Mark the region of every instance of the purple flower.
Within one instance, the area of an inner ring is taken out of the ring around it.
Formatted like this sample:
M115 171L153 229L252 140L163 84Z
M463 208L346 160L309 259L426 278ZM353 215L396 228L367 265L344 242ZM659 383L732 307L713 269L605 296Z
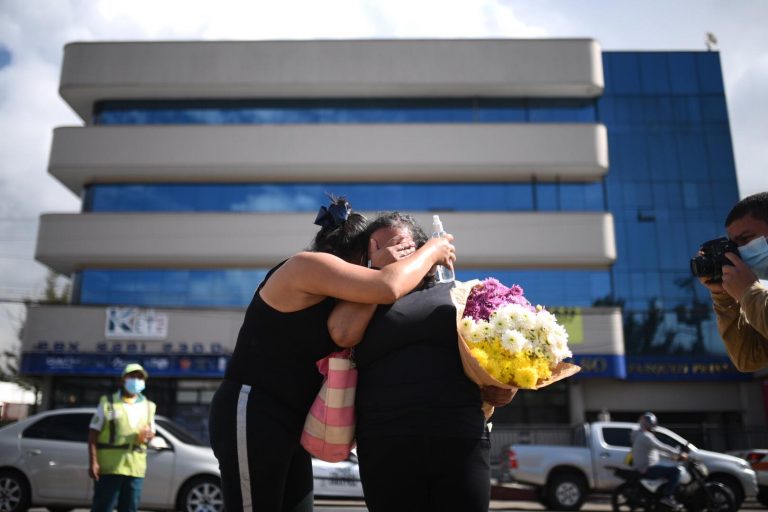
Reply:
M488 320L492 312L504 305L509 304L518 304L527 307L535 312L535 309L523 295L523 288L516 284L508 288L494 278L490 277L484 280L471 291L466 303L463 316L469 316L476 320Z

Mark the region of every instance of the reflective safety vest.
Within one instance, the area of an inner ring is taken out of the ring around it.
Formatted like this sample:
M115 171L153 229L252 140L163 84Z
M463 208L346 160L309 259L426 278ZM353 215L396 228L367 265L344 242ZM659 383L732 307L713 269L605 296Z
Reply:
M97 440L97 457L101 474L114 474L144 478L146 470L146 445L138 442L138 432L144 425L152 425L157 407L155 403L142 396L143 400L130 404L124 403L119 391L111 395L101 397L99 405L103 413L104 423ZM131 427L127 412L127 407L139 407L143 414L137 423L136 428Z

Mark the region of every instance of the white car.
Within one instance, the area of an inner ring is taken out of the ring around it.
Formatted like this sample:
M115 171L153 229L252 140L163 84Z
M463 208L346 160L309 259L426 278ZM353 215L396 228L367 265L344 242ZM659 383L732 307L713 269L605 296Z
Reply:
M751 465L757 476L758 486L758 491L757 500L768 509L768 449L746 449L728 452L728 453L744 459Z
M353 450L348 460L337 463L331 463L313 458L312 462L314 478L314 493L316 497L340 497L363 498L363 491L359 474L359 468L355 451Z
M0 428L0 512L24 512L31 507L46 507L52 512L64 512L77 508L90 508L93 491L93 483L88 474L87 440L89 423L94 412L93 408L78 408L47 411ZM218 463L210 447L203 445L193 436L167 418L156 416L157 436L151 443L147 454L148 466L142 494L141 508L145 510L179 510L185 512L222 512L224 507L221 490ZM363 496L356 461L352 458L342 463L331 464L313 459L316 496Z

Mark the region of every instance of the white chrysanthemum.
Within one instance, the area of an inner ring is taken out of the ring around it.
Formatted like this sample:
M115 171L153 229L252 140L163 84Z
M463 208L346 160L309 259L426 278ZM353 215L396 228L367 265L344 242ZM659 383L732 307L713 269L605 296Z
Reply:
M491 338L491 326L487 321L483 320L473 321L469 334L469 339L474 342L479 342L484 341Z
M536 322L537 314L526 307L520 306L522 313L521 312L522 319L519 327L525 330L532 331L536 328Z
M525 331L531 330L535 324L535 315L527 308L518 304L508 304L501 307L499 313L508 319L508 323L507 328Z
M555 359L555 362L559 362L568 357L572 357L572 354L567 345L567 339L563 337L553 337L551 345L551 351Z
M473 324L469 334L469 340L476 343L483 341L483 338L482 331L477 324Z
M502 333L509 328L509 319L503 312L500 307L500 309L493 312L489 317L489 322L497 333Z
M481 332L482 336L485 340L492 340L494 331L492 324L489 322L481 319L478 323L478 328Z
M524 350L525 345L527 341L523 334L516 330L507 329L502 335L501 342L502 346L509 352L512 354L516 354Z
M462 336L466 339L470 339L472 330L474 325L474 320L470 317L463 317L459 324L459 329Z
M555 345L560 340L562 340L562 344L566 344L568 339L568 334L564 327L560 325L555 325L552 329L546 332L546 340L549 345Z
M535 315L536 321L535 329L542 331L550 331L554 329L558 325L556 319L552 314L545 310L541 310Z

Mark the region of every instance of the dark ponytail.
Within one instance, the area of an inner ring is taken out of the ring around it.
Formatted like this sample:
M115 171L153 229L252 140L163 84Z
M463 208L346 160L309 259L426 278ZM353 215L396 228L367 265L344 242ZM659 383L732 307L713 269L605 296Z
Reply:
M323 252L332 254L350 263L361 264L365 261L368 246L367 239L364 235L368 226L368 220L361 214L352 211L351 206L345 197L330 196L331 204L327 207L321 207L314 224L320 225L321 229L315 237L309 249L314 252Z

